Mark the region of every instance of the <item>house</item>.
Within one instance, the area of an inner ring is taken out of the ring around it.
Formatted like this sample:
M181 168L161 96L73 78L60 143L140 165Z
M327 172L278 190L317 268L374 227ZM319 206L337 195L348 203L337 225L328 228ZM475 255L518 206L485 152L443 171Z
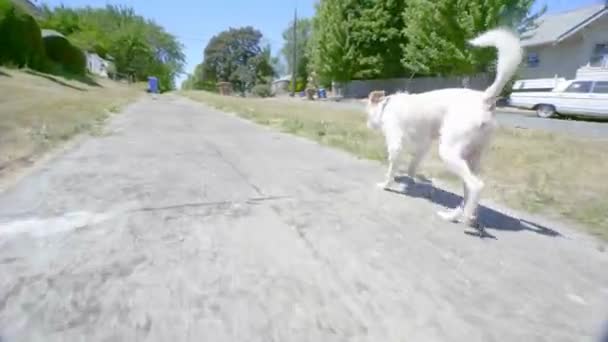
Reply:
M67 39L64 35L57 31L50 29L41 29L41 35L42 39L55 37L68 40Z
M109 77L112 72L113 68L113 64L111 56L106 56L107 60L101 57L96 53L92 52L86 52L87 66L88 71L93 74L103 77Z
M538 18L533 28L522 34L522 44L526 52L519 78L526 80L533 79L544 79L548 80L561 78L572 79L578 77L608 78L608 1L603 3L579 8L571 11L544 15Z
M291 81L292 76L291 75L287 75L273 81L272 83L271 90L273 94L284 94L290 92L289 88Z

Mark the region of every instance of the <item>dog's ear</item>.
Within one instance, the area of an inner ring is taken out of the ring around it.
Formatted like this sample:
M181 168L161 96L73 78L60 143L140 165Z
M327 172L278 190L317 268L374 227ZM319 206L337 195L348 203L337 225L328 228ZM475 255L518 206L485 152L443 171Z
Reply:
M370 93L368 97L369 102L375 104L379 103L386 95L386 92L383 90L377 90L370 92Z

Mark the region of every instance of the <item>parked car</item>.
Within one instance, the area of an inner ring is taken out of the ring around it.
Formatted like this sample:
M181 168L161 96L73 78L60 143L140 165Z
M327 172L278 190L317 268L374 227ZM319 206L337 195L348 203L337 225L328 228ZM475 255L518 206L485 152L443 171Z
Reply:
M550 91L535 91L513 92L509 98L509 105L516 107L535 110L538 116L542 118L551 118L559 115L566 116L579 116L600 118L604 118L608 119L608 81L574 79L567 81L561 82L554 88Z

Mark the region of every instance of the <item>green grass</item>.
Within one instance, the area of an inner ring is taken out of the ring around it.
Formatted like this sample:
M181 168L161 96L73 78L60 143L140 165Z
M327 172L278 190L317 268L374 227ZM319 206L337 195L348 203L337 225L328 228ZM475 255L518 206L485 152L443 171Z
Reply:
M483 172L486 185L483 195L513 208L577 223L595 235L608 241L608 141L586 140L531 130L501 129L498 133L483 161ZM312 139L326 145L338 148L368 159L385 161L385 154L383 137L365 127L365 118L362 112L302 101L293 101L274 99L253 99L221 96L200 91L187 91L180 93L189 98L206 103L221 110L237 113L241 117L290 133ZM457 180L447 172L437 157L436 151L423 162L420 172L426 176L441 179L458 187Z
M94 133L99 132L101 125L110 113L114 113L143 93L143 88L139 85L130 86L103 79L95 80L91 78L81 79L65 78L29 70L15 70L0 67L0 141L0 172L5 173L18 167L25 162L31 162L48 150L80 133Z

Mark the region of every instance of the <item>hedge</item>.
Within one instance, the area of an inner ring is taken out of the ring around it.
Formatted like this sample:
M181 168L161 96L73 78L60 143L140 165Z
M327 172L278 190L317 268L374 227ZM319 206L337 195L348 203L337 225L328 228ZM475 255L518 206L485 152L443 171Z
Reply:
M65 37L59 36L47 36L42 39L43 41L46 54L50 61L51 61L62 67L62 69L69 73L79 75L84 75L86 72L86 64L87 62L85 54L78 48L71 44Z
M266 84L258 84L253 87L251 92L255 96L264 98L272 96L272 93L270 85Z
M0 47L0 64L13 64L21 68L26 66L35 69L43 69L45 66L45 51L41 35L41 31L35 19L24 11L16 6L9 0L0 0Z

